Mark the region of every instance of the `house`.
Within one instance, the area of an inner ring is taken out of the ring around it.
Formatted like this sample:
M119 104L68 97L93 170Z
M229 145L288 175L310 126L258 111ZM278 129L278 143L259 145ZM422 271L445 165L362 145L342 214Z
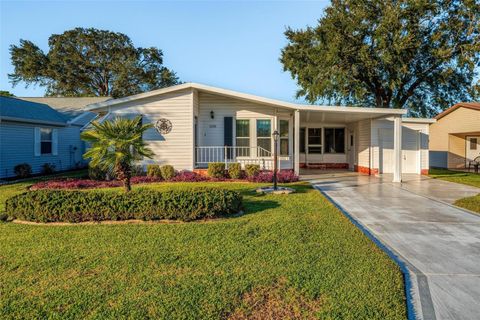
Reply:
M210 162L239 162L243 164L256 163L267 170L273 167L273 132L278 131L279 168L284 169L293 169L299 174L300 168L339 169L352 170L369 174L393 173L394 181L400 181L402 172L419 174L428 172L428 139L430 119L413 119L403 118L407 110L373 108L339 107L295 104L195 83L186 83L122 98L105 101L87 106L87 110L105 114L103 119L111 119L119 116L130 117L141 114L144 122L152 123L156 126L143 135L155 153L154 159L147 159L143 163L171 164L178 170L204 170Z
M40 173L42 166L46 163L54 165L56 170L66 170L75 168L85 163L82 157L85 148L80 136L80 129L90 122L97 115L90 112L62 113L45 104L32 102L10 97L0 97L0 178L11 177L15 175L14 170L15 166L22 163L28 163L32 168L33 173Z
M430 125L430 167L444 168L461 169L468 167L468 163L476 157L480 156L480 103L476 102L463 103L463 102L454 105L436 116L436 122Z

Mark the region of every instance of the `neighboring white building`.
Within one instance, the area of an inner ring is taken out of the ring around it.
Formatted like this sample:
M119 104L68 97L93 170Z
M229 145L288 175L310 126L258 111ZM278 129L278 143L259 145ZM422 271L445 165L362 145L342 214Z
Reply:
M150 129L144 136L155 153L154 159L146 159L144 163L172 164L177 170L192 170L205 168L209 162L224 162L257 163L269 170L273 165L273 142L272 134L275 130L279 131L278 149L280 153L280 168L293 169L298 173L300 168L342 168L370 174L394 173L394 181L400 181L402 172L419 174L428 172L428 144L429 124L435 120L402 118L407 110L391 109L324 106L294 104L194 83L186 83L179 85L118 99L88 105L86 109L104 115L104 119L120 116L142 115L144 122L157 124L158 129Z

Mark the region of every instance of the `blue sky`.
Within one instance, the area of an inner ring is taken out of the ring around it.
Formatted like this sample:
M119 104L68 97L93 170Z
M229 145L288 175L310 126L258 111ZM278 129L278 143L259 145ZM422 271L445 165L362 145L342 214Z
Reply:
M130 36L136 46L148 47L153 46L161 48L164 52L164 61L166 66L176 71L182 81L202 83L288 101L295 101L296 84L289 74L282 71L282 66L279 60L281 48L287 44L283 33L288 25L296 29L315 25L329 1L284 1L280 2L266 1L259 2L249 1L196 1L192 2L182 1L169 2L157 1L107 1L101 2L85 1L81 2L65 1L0 1L0 90L8 90L18 96L43 96L44 88L31 86L27 88L21 83L13 89L6 75L14 70L10 62L9 48L10 44L18 44L20 39L31 40L46 52L48 37L54 33L59 33L75 27L92 27L125 33Z

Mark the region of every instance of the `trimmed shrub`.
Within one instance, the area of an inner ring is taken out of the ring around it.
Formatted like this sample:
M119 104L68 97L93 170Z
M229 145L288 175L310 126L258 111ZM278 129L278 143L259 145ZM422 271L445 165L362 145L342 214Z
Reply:
M146 189L135 190L128 193L97 191L36 190L14 196L6 201L6 213L13 218L29 221L44 222L73 222L135 219L150 220L169 219L187 221L214 217L236 213L242 209L242 196L235 191L212 188L192 188L162 192Z
M44 175L49 175L55 173L55 168L56 168L55 164L49 163L44 163L41 168L41 173Z
M225 177L225 163L221 162L211 162L213 163L208 163L208 168L207 173L209 177L214 178L221 178Z
M164 180L168 180L172 179L175 175L175 171L173 167L174 166L169 165L165 165L160 167L161 172L161 176Z
M247 178L252 178L258 175L260 171L260 165L256 164L246 164L245 167L245 172L247 176Z
M19 178L26 178L32 175L32 170L31 166L27 163L22 163L20 164L19 164L14 167L14 171L15 175Z
M107 176L107 173L103 170L97 167L88 166L88 175L90 179L95 180L102 181L106 180Z
M149 177L162 178L161 169L160 171L160 166L156 164L150 164L148 165L147 166L147 176Z
M231 179L239 179L242 177L241 164L239 163L233 163L228 165L228 174Z

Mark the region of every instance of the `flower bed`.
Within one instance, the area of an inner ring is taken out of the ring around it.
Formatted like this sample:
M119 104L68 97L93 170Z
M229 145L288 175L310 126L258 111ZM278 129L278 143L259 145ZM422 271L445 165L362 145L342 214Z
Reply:
M57 179L45 181L38 182L33 185L29 190L54 189L88 189L105 188L118 187L122 186L122 182L117 180L103 181L99 180L83 179L75 179L69 178L67 179ZM161 179L157 178L142 176L131 177L131 184L149 183L162 181Z
M9 198L6 203L6 214L14 218L27 221L44 222L74 222L136 219L149 220L169 219L187 221L208 218L237 213L242 209L242 196L236 191L226 190L215 188L189 188L187 189L166 191L162 192L146 189L141 189L126 193L112 192L95 190L90 191L42 190L31 191Z
M295 182L299 180L299 177L291 170L280 170L277 174L277 182L280 183L286 183ZM273 172L271 171L263 171L258 174L258 175L248 178L248 180L252 182L263 183L269 183L273 182Z
M29 190L56 189L86 189L109 188L122 186L122 181L112 180L108 181L84 179L70 179L57 179L38 182L33 185ZM198 174L198 173L187 171L179 171L170 179L166 181L170 182L202 182L209 181L213 182L224 181L245 181L261 183L269 183L273 182L273 172L269 171L260 172L254 176L242 179L232 179L224 177L220 178L214 178ZM277 175L278 183L288 183L298 181L298 176L291 170L280 170ZM131 184L137 184L158 182L165 181L159 177L137 176L131 178Z

